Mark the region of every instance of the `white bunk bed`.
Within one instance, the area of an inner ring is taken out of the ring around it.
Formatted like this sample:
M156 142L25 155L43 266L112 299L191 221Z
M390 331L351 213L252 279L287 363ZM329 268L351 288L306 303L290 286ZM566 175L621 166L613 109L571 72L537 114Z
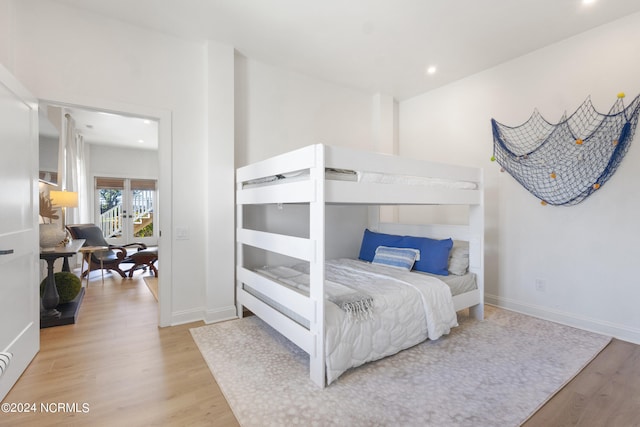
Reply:
M310 379L322 388L326 383L325 348L325 225L325 207L330 204L378 206L383 205L466 205L469 213L468 225L408 225L380 222L377 208L370 210L368 228L381 233L430 237L436 239L450 238L469 242L469 272L475 274L477 289L453 296L455 311L467 308L474 317L482 319L484 303L484 256L483 174L480 168L440 164L319 144L292 151L236 170L237 240L236 296L238 315L242 316L244 306L310 355ZM286 204L309 204L309 223L308 238L244 228L244 208L249 205ZM248 246L308 262L309 284L308 295L293 290L245 265L243 248ZM305 320L304 325L292 319L291 312ZM369 175L360 175L366 173L374 173L374 180ZM268 296L268 300L255 295ZM380 176L392 178L379 180Z

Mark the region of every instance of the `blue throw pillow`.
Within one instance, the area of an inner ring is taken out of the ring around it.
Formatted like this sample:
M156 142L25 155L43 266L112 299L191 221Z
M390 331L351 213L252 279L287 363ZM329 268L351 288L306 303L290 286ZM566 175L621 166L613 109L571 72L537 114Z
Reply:
M448 275L448 264L449 254L453 244L452 239L437 240L424 237L402 236L378 233L365 229L359 255L359 259L372 263L377 247L382 246L401 248L413 248L420 251L420 257L415 263L413 268L418 271L441 275Z
M394 247L407 247L400 245L404 236L393 235L373 232L365 228L359 256L359 259L370 262L372 262L375 256L375 251L379 246Z
M379 246L376 251L372 264L379 264L401 269L408 271L412 269L416 259L419 257L419 252L417 249L409 248L399 248Z
M452 239L437 240L424 237L418 237L406 236L403 241L401 247L408 247L420 250L420 259L415 262L414 266L414 270L445 276L449 275L448 266L449 254L453 244Z

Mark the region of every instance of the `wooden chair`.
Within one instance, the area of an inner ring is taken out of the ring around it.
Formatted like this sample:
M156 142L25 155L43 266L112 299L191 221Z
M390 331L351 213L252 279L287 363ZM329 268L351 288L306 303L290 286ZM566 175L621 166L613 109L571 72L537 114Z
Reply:
M132 267L124 272L121 266L123 264L131 264L135 265L136 263L127 252L127 248L137 251L147 249L146 245L142 243L135 243L119 246L108 244L105 239L100 228L94 224L73 224L66 227L69 231L73 239L86 239L84 246L101 246L108 247L108 250L96 251L91 254L90 262L92 271L102 268L108 271L116 271L123 279ZM82 272L82 278L87 274L89 270Z
M151 272L158 278L158 271L154 263L158 260L158 247L148 247L148 248L136 252L130 255L130 257L134 263L133 267L129 271L129 277L132 277L135 270L142 267L146 269L148 267Z

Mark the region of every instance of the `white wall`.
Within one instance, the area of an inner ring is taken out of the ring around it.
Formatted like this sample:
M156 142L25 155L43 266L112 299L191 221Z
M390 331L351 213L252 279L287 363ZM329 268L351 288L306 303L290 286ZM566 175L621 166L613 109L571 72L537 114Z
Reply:
M38 98L65 103L85 105L93 107L120 106L134 113L142 111L169 111L170 123L160 123L160 131L170 125L172 142L171 159L173 192L164 194L164 200L173 199L171 204L161 205L162 214L173 218L172 227L189 227L189 240L173 241L172 266L167 263L161 269L173 285L170 295L163 295L161 278L161 297L170 302L171 324L203 318L204 304L205 268L217 267L205 261L205 225L208 215L205 203L207 192L207 157L201 154L207 152L207 81L206 52L204 44L186 41L131 26L44 0L13 0L10 7L3 7L0 11L11 11L14 18L1 17L0 22L9 21L12 31L3 31L11 39L0 58L6 58L14 75ZM165 229L162 236L170 236L172 230Z
M55 137L40 135L39 140L39 170L44 171L58 173L58 161L57 163L59 148L59 139Z
M640 250L635 238L640 234L640 186L640 171L634 167L640 160L640 139L637 135L616 174L597 192L581 204L571 207L544 207L509 175L499 172L499 166L489 161L492 154L491 117L510 126L525 122L535 107L550 121L558 121L564 111L572 112L590 95L596 108L606 113L613 104L619 91L626 92L629 102L640 93L640 57L635 53L640 42L640 14L636 14L524 56L518 59L401 103L399 107L400 139L400 154L485 167L486 197L486 285L487 301L524 312L640 343L640 311L636 308L640 297L636 268ZM545 283L545 291L536 291L537 278Z
M156 150L149 150L117 147L94 144L90 144L90 168L87 172L89 176L120 177L148 179L157 179L159 174L158 153Z
M205 321L210 322L236 317L235 296L235 213L234 122L234 105L235 59L233 47L210 42L207 46L208 106L208 155L207 159L208 189L207 210L209 215L205 230L207 238L207 259L209 263L207 270L206 304Z
M372 132L373 98L371 94L348 89L299 74L274 67L237 55L236 60L236 166L241 166L298 148L317 143L366 149L372 149Z
M13 38L13 22L12 18L13 14L13 0L0 0L0 61L10 72L13 68L13 48L12 44Z

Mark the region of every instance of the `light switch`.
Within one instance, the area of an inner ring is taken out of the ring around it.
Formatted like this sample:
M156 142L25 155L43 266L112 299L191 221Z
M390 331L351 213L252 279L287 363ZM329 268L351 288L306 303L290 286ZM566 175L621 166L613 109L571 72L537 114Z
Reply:
M189 228L187 227L176 227L176 233L175 231L176 239L177 240L188 240L189 238Z

